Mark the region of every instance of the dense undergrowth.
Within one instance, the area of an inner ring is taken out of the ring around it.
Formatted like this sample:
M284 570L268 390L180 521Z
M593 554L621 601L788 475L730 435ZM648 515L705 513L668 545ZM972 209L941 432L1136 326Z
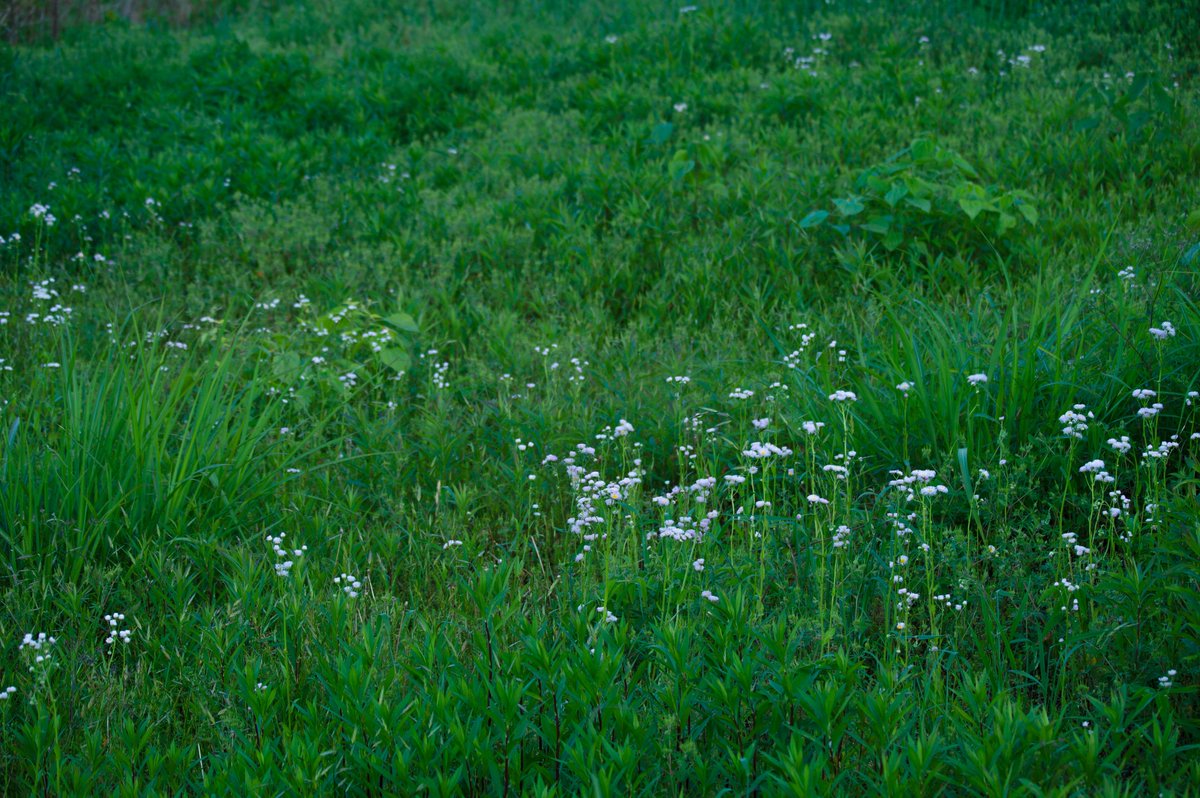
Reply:
M713 6L352 2L263 5L185 29L109 23L66 30L60 41L0 49L0 784L6 794L1188 795L1200 790L1200 510L1200 279L1196 19L1184 3L720 3Z

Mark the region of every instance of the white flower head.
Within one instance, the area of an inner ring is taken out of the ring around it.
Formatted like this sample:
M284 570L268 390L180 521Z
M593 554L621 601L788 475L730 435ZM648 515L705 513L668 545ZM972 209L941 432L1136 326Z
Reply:
M1149 328L1149 333L1155 338L1159 340L1164 340L1177 334L1177 330L1170 321L1165 321L1158 327Z

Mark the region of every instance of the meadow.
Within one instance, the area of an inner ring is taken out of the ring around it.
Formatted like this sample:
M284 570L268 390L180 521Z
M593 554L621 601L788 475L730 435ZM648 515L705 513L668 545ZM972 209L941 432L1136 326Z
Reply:
M1200 796L1200 9L1190 0L999 1L723 0L687 5L652 2L284 1L195 3L195 15L69 17L58 39L41 30L10 31L0 49L0 793L7 795L571 795Z

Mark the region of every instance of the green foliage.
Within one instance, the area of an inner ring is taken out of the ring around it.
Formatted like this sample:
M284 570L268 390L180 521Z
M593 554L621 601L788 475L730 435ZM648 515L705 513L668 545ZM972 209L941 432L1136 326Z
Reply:
M986 258L1003 246L1005 256L1022 249L1021 244L1030 235L1029 228L1037 226L1039 216L1030 193L1022 190L1001 190L991 185L981 185L979 173L957 153L923 137L881 164L862 171L855 181L855 194L833 200L834 211L813 211L798 223L805 230L825 225L844 236L859 235L880 243L887 251L905 250L922 257L951 253Z
M9 402L0 420L8 434L0 453L0 531L11 570L20 563L77 578L90 563L117 553L132 555L166 537L212 536L231 523L265 512L262 501L276 493L280 477L264 474L263 461L282 462L271 454L270 436L278 407L262 394L262 382L236 380L228 357L197 364L146 351L131 361L128 352L112 351L109 361L84 365L66 346L62 364L31 385L19 402ZM162 369L165 365L178 373L168 380Z
M0 794L659 795L1191 795L1200 783L1200 504L1200 292L1194 166L1200 160L1193 20L1169 2L720 2L690 10L659 3L242 3L191 3L199 16L95 23L0 52L0 622Z
M320 387L327 391L340 392L354 388L359 379L398 379L410 367L411 359L407 337L418 332L417 322L409 314L399 311L382 316L356 300L349 300L309 322L301 321L301 328L306 334L277 335L267 348L275 388L285 390L302 407L308 407L314 400L313 391ZM306 359L302 352L320 350L321 355Z
M1093 84L1080 88L1078 101L1087 108L1086 114L1075 121L1076 130L1094 131L1096 135L1107 138L1122 137L1128 142L1151 141L1156 144L1162 144L1177 124L1180 111L1177 102L1159 76L1151 72L1145 72L1135 77L1127 87Z

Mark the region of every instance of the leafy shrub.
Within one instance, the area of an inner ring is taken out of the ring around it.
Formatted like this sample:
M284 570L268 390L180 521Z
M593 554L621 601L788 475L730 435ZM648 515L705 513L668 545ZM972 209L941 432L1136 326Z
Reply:
M288 390L300 407L309 407L317 384L340 393L353 388L359 380L403 375L411 363L407 337L419 331L416 322L409 314L399 311L386 315L378 314L360 301L348 300L334 309L300 325L305 335L277 335L268 346L275 388ZM322 355L310 358L301 353L321 351ZM319 377L313 381L314 371Z
M863 171L854 183L856 193L833 200L834 210L814 210L798 223L801 229L827 228L845 237L860 236L881 244L888 251L906 250L924 256L942 253L972 253L986 256L1004 246L1006 254L1019 250L1038 223L1038 214L1030 194L1021 190L1005 190L981 183L981 174L957 153L927 138L921 138L883 163Z
M1129 142L1152 141L1159 144L1179 127L1179 105L1159 76L1149 71L1137 74L1125 87L1118 83L1093 82L1081 88L1076 99L1083 107L1082 114L1075 119L1074 126L1077 131L1089 131L1106 138L1122 137Z

